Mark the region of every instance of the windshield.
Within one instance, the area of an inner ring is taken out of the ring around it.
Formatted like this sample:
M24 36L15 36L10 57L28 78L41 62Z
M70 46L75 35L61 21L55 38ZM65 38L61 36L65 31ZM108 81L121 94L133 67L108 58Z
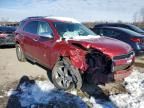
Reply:
M83 25L79 23L75 23L63 22L54 22L54 26L55 26L59 34L62 38L70 38L81 37L85 37L92 36L96 37L96 34Z

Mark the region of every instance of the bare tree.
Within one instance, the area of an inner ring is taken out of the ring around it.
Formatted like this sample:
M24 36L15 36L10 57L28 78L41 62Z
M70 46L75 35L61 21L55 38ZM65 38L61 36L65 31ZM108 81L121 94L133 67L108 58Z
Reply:
M138 12L135 12L133 16L134 20L134 22L135 24L138 20Z
M144 22L144 8L141 8L140 13L142 22Z
M141 22L143 22L144 24L144 7L142 7L139 11L135 12L133 16L134 23Z

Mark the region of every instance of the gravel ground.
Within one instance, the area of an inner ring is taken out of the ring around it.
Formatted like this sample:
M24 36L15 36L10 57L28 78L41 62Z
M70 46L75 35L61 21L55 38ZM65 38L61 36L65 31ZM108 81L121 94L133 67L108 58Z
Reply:
M19 62L17 59L15 51L15 48L1 48L0 51L0 75L1 73L0 77L1 81L0 79L0 85L4 85L8 83L8 82L12 82L16 80L19 80L22 76L26 75L35 77L39 76L43 76L47 78L47 74L46 70L45 70L42 68L36 65L34 65L28 62Z
M40 77L41 78L48 79L47 76L47 71L40 67L36 65L34 65L28 62L24 62L24 63L18 61L16 56L15 49L16 48L10 47L3 47L1 48L0 49L0 75L1 73L0 78L0 108L5 108L3 107L7 104L8 98L9 97L2 98L1 95L4 94L5 90L7 90L11 88L15 88L17 85L19 81L23 76L27 76L31 77L31 76L36 78Z

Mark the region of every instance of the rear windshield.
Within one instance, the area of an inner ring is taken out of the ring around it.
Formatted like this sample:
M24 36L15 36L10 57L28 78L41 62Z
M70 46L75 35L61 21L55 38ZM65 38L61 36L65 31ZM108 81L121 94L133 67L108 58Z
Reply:
M131 35L137 36L142 35L134 31L127 29L121 28L122 30Z
M136 31L136 32L143 33L144 33L144 31L138 27L133 25L131 25L132 29Z

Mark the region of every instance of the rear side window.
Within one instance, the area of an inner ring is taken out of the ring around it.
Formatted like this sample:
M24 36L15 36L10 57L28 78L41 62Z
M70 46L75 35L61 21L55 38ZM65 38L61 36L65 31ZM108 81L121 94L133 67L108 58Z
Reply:
M105 36L111 36L112 35L112 31L107 29L103 29L102 32L103 30L102 34Z
M112 35L110 36L115 37L119 37L121 34L121 32L114 30L112 31Z
M103 35L106 36L115 37L120 36L120 32L113 30L107 29L103 29Z
M101 35L101 30L102 29L98 28L94 30L96 34Z
M23 30L26 32L33 33L33 34L37 34L38 21L32 21L30 22L24 26Z
M93 30L96 34L101 35L101 29L99 28L94 28Z

